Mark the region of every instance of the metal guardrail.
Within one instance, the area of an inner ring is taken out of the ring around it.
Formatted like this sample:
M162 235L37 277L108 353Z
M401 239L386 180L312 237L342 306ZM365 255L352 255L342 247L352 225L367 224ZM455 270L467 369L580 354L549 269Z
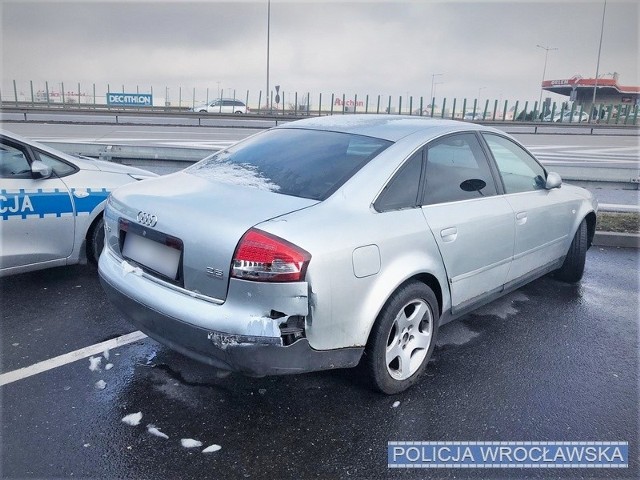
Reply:
M269 128L285 122L297 120L302 117L291 114L246 114L242 115L230 114L188 112L183 109L171 109L146 107L90 110L85 108L55 108L23 106L19 107L3 105L0 111L0 120L7 122L37 122L42 121L62 123L116 124L123 125L166 125L195 126L225 128ZM474 123L503 127L508 133L565 135L569 134L592 135L640 135L640 127L636 125L576 123L551 123L547 122L475 120ZM63 119L51 119L52 114Z

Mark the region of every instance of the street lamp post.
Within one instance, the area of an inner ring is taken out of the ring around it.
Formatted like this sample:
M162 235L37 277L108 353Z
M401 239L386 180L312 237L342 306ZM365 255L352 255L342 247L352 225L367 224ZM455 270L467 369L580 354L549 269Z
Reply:
M601 53L602 42L603 38L604 25L606 12L606 0L605 0L603 9L603 13L601 27L601 32L597 60L596 72L593 92L591 114L595 106L596 98L596 93L598 81L599 69ZM599 117L599 111L597 115L591 115L591 121L595 121L593 117Z
M268 7L267 30L267 47L266 70L266 94L265 94L267 101L267 106L271 105L270 104L269 83L269 77L270 55L270 0L268 0Z
M540 91L540 95L538 105L538 106L541 112L542 110L542 99L543 89L542 84L544 81L546 74L546 70L547 64L548 54L550 50L558 50L558 48L552 47L547 46L537 45L537 47L545 50L545 59L542 78L541 86Z

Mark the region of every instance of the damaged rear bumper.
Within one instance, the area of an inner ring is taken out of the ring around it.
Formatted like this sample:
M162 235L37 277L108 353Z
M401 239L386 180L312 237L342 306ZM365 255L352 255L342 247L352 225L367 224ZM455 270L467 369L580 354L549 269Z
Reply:
M356 366L364 349L360 347L318 351L312 348L306 338L300 338L285 346L280 327L290 316L308 316L307 284L302 282L294 284L267 285L232 279L226 301L222 304L216 304L164 286L140 275L135 274L106 248L100 259L100 278L109 299L141 330L152 338L189 357L221 369L241 372L250 375L265 375L288 374ZM277 319L268 316L275 311Z

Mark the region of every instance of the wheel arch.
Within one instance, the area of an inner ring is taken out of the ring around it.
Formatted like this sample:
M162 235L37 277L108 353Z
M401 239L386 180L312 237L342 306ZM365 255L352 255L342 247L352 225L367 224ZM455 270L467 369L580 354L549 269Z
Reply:
M373 320L369 326L365 345L369 343L372 331L375 324L384 308L389 302L393 295L399 290L408 284L414 282L419 282L429 287L433 292L436 297L439 311L435 314L439 323L442 316L444 299L443 296L443 291L439 281L436 276L431 273L425 272L419 272L421 273L416 273L400 282L396 285L394 289L390 290L386 297L379 307Z
M101 209L95 216L91 221L90 225L86 231L83 243L82 255L83 255L85 260L89 260L93 257L93 253L91 252L92 246L92 238L96 229L103 218L104 213L104 209ZM98 258L93 258L93 261L97 262Z
M437 314L438 318L441 317L443 309L443 300L442 289L440 283L437 278L433 275L429 273L420 273L408 279L401 285L398 288L407 283L413 281L417 281L423 283L431 289L435 295L438 303L438 307L439 311Z
M595 233L596 229L596 224L597 220L595 212L591 210L585 217L587 224L587 248L591 247Z

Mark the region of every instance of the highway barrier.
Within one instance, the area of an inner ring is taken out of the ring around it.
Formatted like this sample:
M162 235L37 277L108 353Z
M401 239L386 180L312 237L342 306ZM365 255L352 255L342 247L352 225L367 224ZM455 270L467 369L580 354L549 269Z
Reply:
M365 113L383 113L412 115L483 122L513 122L581 124L588 123L620 126L639 125L640 106L632 103L608 104L599 104L587 111L584 106L573 102L561 102L499 99L479 98L444 98L408 95L403 96L335 93L286 92L278 88L267 96L261 91L256 92L219 89L214 92L207 89L172 87L142 89L137 85L133 88L107 85L97 89L95 84L83 87L79 82L70 88L62 83L51 84L47 82L36 84L32 81L19 83L15 79L12 83L12 92L0 91L0 100L3 110L11 107L23 109L31 108L70 109L87 111L152 112L171 113L198 112L205 109L210 113L224 115L226 110L220 101L218 106L208 107L218 98L242 103L248 107L248 114L254 116L283 116L294 117L322 115Z

